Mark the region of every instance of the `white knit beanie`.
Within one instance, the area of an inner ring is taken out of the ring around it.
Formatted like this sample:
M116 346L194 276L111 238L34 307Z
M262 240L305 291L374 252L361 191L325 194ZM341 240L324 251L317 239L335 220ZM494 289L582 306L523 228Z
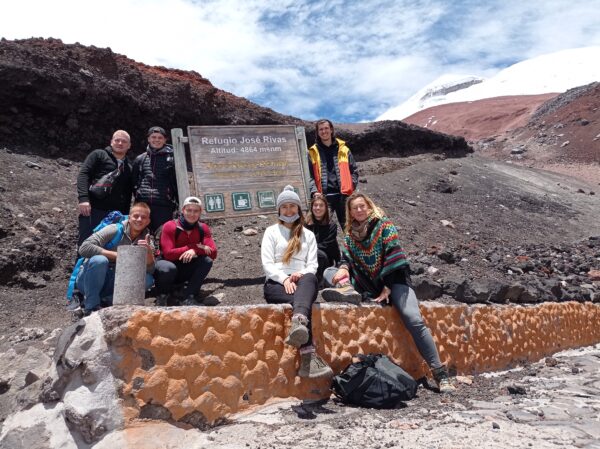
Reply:
M299 208L301 208L301 204L300 199L298 195L294 190L293 186L287 185L277 198L277 209L279 210L280 206L285 203L292 203L298 205Z

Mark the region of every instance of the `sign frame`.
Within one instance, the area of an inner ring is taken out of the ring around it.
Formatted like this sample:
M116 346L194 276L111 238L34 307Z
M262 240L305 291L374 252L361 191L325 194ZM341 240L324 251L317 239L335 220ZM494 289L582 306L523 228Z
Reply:
M293 125L244 125L242 126L188 126L186 142L189 146L193 183L196 195L202 197L207 202L210 195L221 195L224 202L223 210L218 210L205 204L203 216L207 219L216 219L277 213L276 206L276 198L286 185L291 184L299 194L304 210L307 210L310 197L309 183L308 155L304 128ZM247 193L249 207L234 207L234 194ZM266 205L262 202L258 192L264 193L272 192L272 200Z

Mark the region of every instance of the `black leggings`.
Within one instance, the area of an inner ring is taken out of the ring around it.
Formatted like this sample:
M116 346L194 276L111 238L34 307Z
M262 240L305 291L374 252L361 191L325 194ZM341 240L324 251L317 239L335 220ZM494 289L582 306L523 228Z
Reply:
M298 280L296 291L292 294L286 293L283 285L270 279L264 284L264 295L268 304L292 304L293 308L293 314L300 314L304 316L308 319L309 341L302 347L312 345L312 328L311 324L312 306L317 297L318 291L318 281L315 274L309 273L304 275Z
M318 267L316 275L320 283L323 278L323 274L325 269L335 265L335 260L331 259L325 251L318 249L317 251Z
M344 195L340 193L341 194L327 194L327 200L329 204L331 210L335 212L338 222L342 230L344 230L346 221L346 201L348 196Z

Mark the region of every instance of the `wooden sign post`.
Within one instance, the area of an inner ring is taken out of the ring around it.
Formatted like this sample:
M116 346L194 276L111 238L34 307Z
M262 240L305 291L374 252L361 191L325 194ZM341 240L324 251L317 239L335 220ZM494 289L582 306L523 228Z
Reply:
M289 125L276 125L272 126L189 126L187 141L189 145L196 193L203 201L205 218L219 218L276 213L276 198L286 185L292 185L299 195L302 203L306 205L309 197L308 186L308 165L304 129Z

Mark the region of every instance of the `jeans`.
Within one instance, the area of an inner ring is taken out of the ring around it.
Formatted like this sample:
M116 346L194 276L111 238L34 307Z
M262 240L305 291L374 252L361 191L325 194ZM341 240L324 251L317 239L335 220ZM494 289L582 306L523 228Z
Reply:
M192 294L196 295L200 289L210 270L213 263L212 259L206 256L199 256L194 258L188 263L184 263L180 261L174 262L163 260L156 261L155 270L157 294L170 293L174 283L182 283L186 281L189 282L183 293L185 298Z
M324 270L323 277L325 286L328 287L333 287L334 285L332 281L333 277L337 273L338 269L338 268L334 266L330 266Z
M391 304L397 309L406 328L409 332L419 352L431 369L441 368L442 364L440 360L439 355L430 331L425 324L419 308L418 300L413 289L405 284L393 284L389 296ZM325 270L324 274L325 284L329 286L333 285L332 279L338 269L334 267L330 267Z
M293 308L293 314L300 314L306 317L308 321L309 338L307 343L301 347L312 346L312 327L311 323L312 311L312 306L317 297L318 291L318 281L316 275L311 273L306 273L298 280L296 291L292 294L286 293L283 285L270 279L265 282L264 289L264 295L268 304L292 304Z
M115 265L111 264L107 257L100 255L96 255L89 259L83 266L79 272L76 283L77 288L84 294L84 306L85 310L90 311L100 308L102 306L108 306L112 305L115 276ZM146 289L151 288L154 281L152 274L146 273Z
M430 331L425 324L422 316L420 312L418 301L414 290L405 284L393 284L391 290L390 298L392 303L399 312L405 326L411 335L414 342L420 354L432 370L443 366L440 360L439 355Z

